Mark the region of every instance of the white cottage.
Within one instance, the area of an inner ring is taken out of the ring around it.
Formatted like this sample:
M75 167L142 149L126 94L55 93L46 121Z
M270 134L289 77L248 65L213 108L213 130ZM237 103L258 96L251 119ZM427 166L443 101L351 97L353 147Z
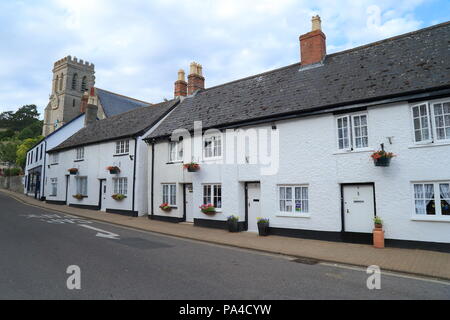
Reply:
M374 216L384 219L387 244L418 247L450 248L450 56L447 41L450 37L450 22L327 56L325 50L325 36L320 29L320 20L315 16L312 31L300 37L302 59L300 63L197 92L187 97L146 139L149 143L149 207L150 218L175 222L190 221L199 226L225 228L227 217L233 214L240 216L241 229L257 232L257 217L269 218L271 234L338 241L370 242ZM382 149L396 154L388 167L375 166L371 154ZM200 163L200 171L190 173L181 166L191 161ZM217 212L212 215L203 214L198 207L203 204L213 204ZM173 208L164 212L159 206L166 202Z
M49 151L50 156L58 159L57 163L52 164L47 174L51 181L57 181L53 188L52 193L47 195L47 201L56 204L64 204L75 207L91 209L133 216L140 216L147 213L147 148L141 137L150 133L167 114L176 106L179 101L175 100L139 108L102 120L87 124L84 128L56 147ZM92 108L92 113L96 114L97 105L90 103L87 107L87 115Z
M57 159L50 157L47 153L47 151L55 147L74 134L84 126L84 114L81 114L50 134L30 149L27 153L25 170L24 193L37 199L45 200L47 192L55 183L47 178L46 172Z

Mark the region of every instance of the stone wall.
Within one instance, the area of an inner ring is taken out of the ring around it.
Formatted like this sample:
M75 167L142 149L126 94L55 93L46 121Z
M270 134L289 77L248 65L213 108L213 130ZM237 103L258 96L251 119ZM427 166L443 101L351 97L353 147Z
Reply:
M12 191L22 193L24 192L23 180L23 176L15 176L9 177L10 180L9 185L9 189L8 186L8 177L0 176L0 189L8 189Z

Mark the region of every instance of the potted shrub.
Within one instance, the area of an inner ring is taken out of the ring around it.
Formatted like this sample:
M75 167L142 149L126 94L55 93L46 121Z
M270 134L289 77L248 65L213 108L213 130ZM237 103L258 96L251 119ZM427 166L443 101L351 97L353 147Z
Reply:
M71 168L69 170L68 168L68 172L71 174L69 175L76 175L78 173L78 169L76 168Z
M111 196L114 200L119 201L121 201L125 199L126 197L127 199L127 196L122 194L114 194Z
M201 205L200 208L203 213L207 215L213 215L217 212L216 211L215 207L211 204L203 204L205 205Z
M373 159L375 166L377 166L388 167L390 164L392 158L396 156L395 154L391 152L387 152L383 150L381 150L374 152L371 156L372 160Z
M384 248L385 246L384 236L384 232L382 228L383 226L383 222L381 218L377 217L374 218L374 223L375 227L373 231L373 243L375 248Z
M238 225L239 217L237 216L232 215L227 218L227 224L229 232L234 232L232 233L239 232L239 223Z
M116 174L120 173L120 168L116 166L109 166L106 168L110 173L111 174Z
M159 207L162 211L169 212L170 212L172 208L168 203L164 203L159 206Z
M74 198L78 200L81 200L85 197L81 194L77 194L73 195L73 199Z
M187 172L196 172L200 169L200 165L199 164L195 162L191 162L191 163L184 164L183 167L189 171Z
M258 223L257 221L259 235L262 236L268 236L269 234L269 219L263 218L258 218Z

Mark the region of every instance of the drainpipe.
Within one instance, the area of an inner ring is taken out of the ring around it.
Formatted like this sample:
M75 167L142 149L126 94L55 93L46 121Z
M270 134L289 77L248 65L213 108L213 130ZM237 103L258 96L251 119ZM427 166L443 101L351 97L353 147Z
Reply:
M41 199L45 198L45 184L47 180L46 179L46 158L47 152L46 154L47 146L47 142L45 139L44 144L45 148L44 149L44 156L43 173L43 177L44 181L42 185L42 190Z
M132 211L134 214L135 208L135 198L136 172L137 154L137 137L134 138L135 142L135 145L134 160L133 180L133 187L132 204Z
M153 139L151 143L152 147L152 158L151 163L152 161L151 170L151 216L148 218L153 219L154 215L154 172L155 146L155 140Z

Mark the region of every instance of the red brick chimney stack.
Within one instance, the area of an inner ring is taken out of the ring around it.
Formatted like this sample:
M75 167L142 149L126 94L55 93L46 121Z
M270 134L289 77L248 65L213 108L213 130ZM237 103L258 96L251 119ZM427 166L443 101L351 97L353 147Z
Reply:
M321 62L325 58L326 54L326 38L325 34L321 31L321 20L319 15L312 17L312 31L300 36L301 65L307 65Z
M196 91L200 89L204 89L205 87L205 79L203 76L202 71L202 67L201 65L194 62L193 61L190 65L190 73L188 77L188 95L191 95Z
M187 91L188 85L186 81L185 80L185 74L184 70L180 69L178 72L178 79L175 83L174 95L176 99L178 97L183 97L187 96Z

